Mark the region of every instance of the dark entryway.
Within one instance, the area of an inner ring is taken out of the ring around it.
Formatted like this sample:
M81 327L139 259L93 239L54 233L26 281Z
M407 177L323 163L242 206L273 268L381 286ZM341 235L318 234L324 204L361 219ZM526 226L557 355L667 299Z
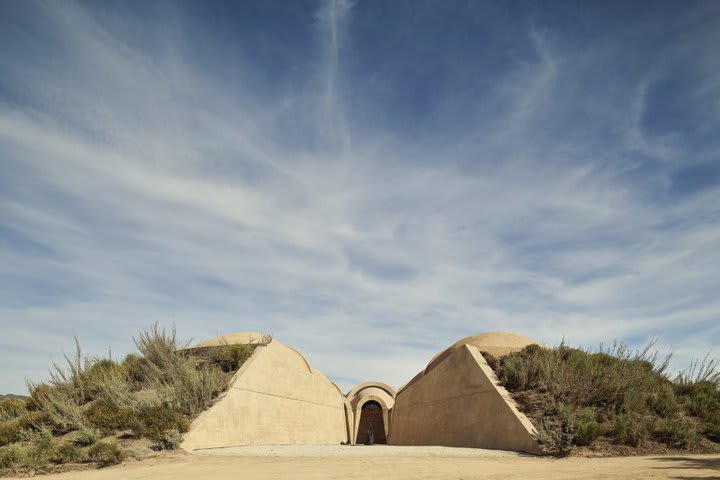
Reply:
M387 444L385 432L383 411L381 405L377 402L372 400L365 403L362 407L356 442L358 444ZM371 442L370 433L372 432L373 442Z

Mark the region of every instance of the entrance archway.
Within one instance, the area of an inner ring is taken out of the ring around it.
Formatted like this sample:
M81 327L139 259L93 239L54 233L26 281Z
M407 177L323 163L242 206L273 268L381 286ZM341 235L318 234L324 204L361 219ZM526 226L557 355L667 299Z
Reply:
M364 444L368 442L368 429L372 428L374 443L387 443L391 436L392 412L396 392L392 387L380 382L366 382L350 390L347 395L347 407L350 414L348 418L348 431L351 444Z
M362 405L360 413L360 417L357 434L356 444L387 444L386 431L386 427L384 424L383 408L376 400L369 400Z

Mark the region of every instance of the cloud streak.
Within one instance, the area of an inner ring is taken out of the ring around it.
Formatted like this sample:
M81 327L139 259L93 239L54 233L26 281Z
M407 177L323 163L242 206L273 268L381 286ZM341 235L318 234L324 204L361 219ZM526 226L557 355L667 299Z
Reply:
M473 10L393 6L382 12L368 5L328 0L306 14L274 12L266 24L240 31L233 24L252 12L223 12L233 21L211 28L217 12L171 9L118 11L79 3L28 3L9 5L0 26L0 296L0 391L22 391L23 377L42 378L50 361L78 335L90 354L130 352L133 334L155 321L176 325L180 334L198 340L234 330L264 330L295 347L345 389L367 378L399 386L411 378L436 352L462 336L481 331L512 329L553 345L563 339L589 347L618 338L637 345L656 335L664 348L676 347L679 363L718 344L720 224L717 139L695 133L720 122L719 69L709 39L718 36L719 10L706 2L628 26L603 17L607 31L592 37L534 11L518 21L488 4ZM671 84L687 125L659 113L658 88ZM464 41L427 27L450 21ZM657 25L671 21L678 38L664 39ZM637 37L652 39L652 46L633 43ZM694 177L689 167L699 168L706 182ZM225 60L207 69L212 54ZM379 17L388 18L385 29L376 30ZM482 36L474 22L483 20Z

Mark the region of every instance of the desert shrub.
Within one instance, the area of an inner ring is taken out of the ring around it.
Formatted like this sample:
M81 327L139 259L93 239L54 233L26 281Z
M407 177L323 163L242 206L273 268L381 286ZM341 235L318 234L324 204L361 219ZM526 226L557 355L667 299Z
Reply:
M177 449L180 445L182 441L182 436L180 432L177 428L174 428L161 434L156 445L157 448L163 450L173 450Z
M25 407L16 401L0 402L0 419L9 420L0 423L0 446L25 441L36 464L46 462L50 458L57 462L78 461L87 455L90 461L106 464L115 462L112 451L118 447L98 441L101 437L130 429L135 435L147 437L157 442L157 448L176 449L181 440L181 433L187 430L191 418L210 406L217 394L227 387L228 372L235 370L251 355L255 345L235 345L222 347L215 362L194 357L191 352L179 350L175 330L167 331L155 325L134 339L140 355L129 355L120 363L108 358L83 359L77 338L74 355L65 356L64 364L54 364L47 383L27 383L30 395ZM55 435L67 435L65 442L52 451L41 447L48 441L39 435L46 430Z
M501 358L496 373L503 384L511 391L533 390L550 393L554 399L570 405L581 406L611 406L619 411L627 402L627 393L631 390L638 392L653 391L666 381L660 373L666 368L667 360L658 362L653 354L649 353L649 347L634 353L622 344L615 344L609 349L594 353L568 347L563 344L556 348L550 349L531 344L520 351ZM646 408L644 398L638 398L637 404L630 409L634 411Z
M0 446L6 445L12 443L22 440L30 431L38 429L41 423L42 415L38 412L27 412L27 413L11 420L6 422L0 423Z
M26 447L18 443L14 443L7 446L0 448L0 468L14 468L28 464L29 455Z
M74 439L74 441L77 445L86 446L92 445L102 437L101 431L95 427L85 426L76 432Z
M560 403L554 405L550 411L553 411L559 420L564 436L564 441L571 445L588 445L593 441L607 432L607 428L599 423L597 419L596 411L592 408L587 407L582 409L577 409L571 406Z
M698 384L709 384L714 385L715 389L720 389L720 359L710 357L710 352L702 360L696 359L692 360L688 368L679 372L675 379L674 383L680 387L692 387Z
M20 440L25 429L25 427L20 419L14 419L0 424L0 446L11 444Z
M588 445L601 436L605 434L607 430L605 426L599 423L595 420L579 420L574 425L574 437L576 445Z
M85 416L89 424L99 430L104 434L110 434L118 430L123 430L130 427L134 419L134 411L129 408L123 408L100 400L96 400L90 404L85 412Z
M164 329L159 329L157 323L148 330L141 332L137 338L134 338L134 342L141 353L144 359L142 371L146 383L154 384L157 383L167 383L176 373L186 359L179 354L176 336L176 332L174 328L169 332Z
M82 448L70 442L66 442L57 447L55 454L54 461L61 464L70 463L83 463L86 459L86 454Z
M510 392L526 413L538 424L544 422L542 437L544 451L555 453L567 451L568 446L592 444L599 437L606 436L620 444L638 447L647 439L652 439L674 448L685 449L700 448L700 434L712 440L717 438L716 413L720 417L720 398L718 362L707 358L701 362L696 362L672 382L665 373L671 357L659 358L651 348L655 345L651 342L644 348L635 352L622 344L617 343L596 352L570 348L563 344L555 348L548 348L532 345L514 353L493 360L492 366L500 381Z
M213 349L212 352L210 361L219 367L225 373L236 371L254 352L254 345L238 344L233 344L231 345L225 345L219 348Z
M706 422L703 429L703 434L709 439L716 442L720 442L720 411L716 411Z
M705 418L712 416L716 412L720 412L720 390L712 383L708 381L700 381L695 383L677 385L676 388L680 401L686 412L690 415Z
M86 381L89 399L101 401L109 405L119 408L128 407L132 402L131 387L127 377L125 369L120 365L110 359L101 359L93 361L85 372Z
M667 445L672 448L685 449L691 449L697 446L700 440L700 436L696 425L690 418L683 416L678 416L671 418L664 418L656 419L653 424L651 430L652 438Z
M534 390L544 390L545 386L543 380L547 375L543 370L546 364L547 355L543 348L537 345L529 345L515 355L510 355L503 358L499 365L498 376L501 377L503 384L509 389L513 391Z
M41 432L31 441L28 449L27 462L27 466L38 467L46 466L50 461L56 457L57 447L53 437L50 432L46 431Z
M187 431L189 424L188 420L167 405L152 407L147 409L139 413L139 432L141 435L156 441L161 441L163 436L174 430L181 432Z
M646 433L642 423L639 420L635 414L629 413L621 413L615 417L614 431L615 439L618 443L630 446L637 447L641 445L645 439Z
M169 403L173 397L172 389L168 387L159 386L155 388L148 388L140 390L134 393L133 398L133 408L137 411L142 411L153 407L157 407Z
M122 462L124 456L122 451L118 445L114 442L98 441L87 450L87 456L89 460L96 463L100 466L106 466L118 464Z
M212 365L204 366L199 366L191 359L184 359L183 364L179 367L171 381L173 389L173 404L180 412L189 416L194 416L209 407L216 395L226 387L226 380L220 369Z
M33 401L33 409L41 414L45 424L51 428L55 433L64 433L80 429L86 425L81 406L82 400L78 398L75 391L71 388L65 388L59 385L50 387L35 387L31 385L30 392L42 391L42 395L36 395Z
M8 398L6 399L0 400L0 423L12 420L23 415L27 412L26 403L25 401L17 398Z
M660 386L655 390L650 392L646 398L646 404L651 412L661 417L665 418L673 416L679 413L681 406L677 400L675 392L672 386L668 383Z
M646 399L647 393L637 388L629 387L622 394L622 400L620 405L612 405L616 411L643 413L647 412L647 401Z
M146 377L145 372L147 368L145 359L142 357L135 354L128 354L123 361L121 365L126 377L128 381L135 390L146 382Z
M30 393L30 396L26 402L26 406L27 410L32 411L39 411L41 405L44 401L45 397L50 393L51 389L49 385L45 383L37 383L37 384L28 381L27 386Z
M545 452L558 456L568 456L573 450L573 444L572 435L561 425L554 425L547 419L542 419L537 428L538 432L536 438L537 442Z
M575 445L589 445L593 441L606 433L607 429L596 420L596 413L594 409L590 408L583 408L585 409L575 410L570 409L563 415L566 419L567 429L572 435L572 440Z
M49 392L61 393L65 397L72 400L78 405L90 399L87 384L86 366L88 362L83 360L80 344L76 336L75 341L76 350L73 356L64 355L65 367L57 363L53 363L53 368L50 372L50 379L49 383L51 388Z

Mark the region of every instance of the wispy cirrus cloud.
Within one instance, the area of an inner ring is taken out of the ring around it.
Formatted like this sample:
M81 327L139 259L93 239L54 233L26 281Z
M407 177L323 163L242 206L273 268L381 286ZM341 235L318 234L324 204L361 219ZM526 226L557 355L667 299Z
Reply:
M72 3L25 2L4 4L0 32L0 306L0 391L21 391L24 377L42 378L50 360L71 347L74 333L92 354L130 351L133 333L155 321L176 325L181 335L198 339L236 330L265 330L294 346L344 388L372 377L400 386L448 343L479 330L519 331L552 345L562 339L589 346L619 338L636 345L654 336L678 352L678 361L703 354L719 342L720 186L717 139L711 133L720 122L720 66L713 51L720 11L711 3L665 6L649 17L603 14L594 18L602 28L576 29L589 13L511 12L481 3L469 6L378 5L330 1L305 6L192 6L114 7Z

